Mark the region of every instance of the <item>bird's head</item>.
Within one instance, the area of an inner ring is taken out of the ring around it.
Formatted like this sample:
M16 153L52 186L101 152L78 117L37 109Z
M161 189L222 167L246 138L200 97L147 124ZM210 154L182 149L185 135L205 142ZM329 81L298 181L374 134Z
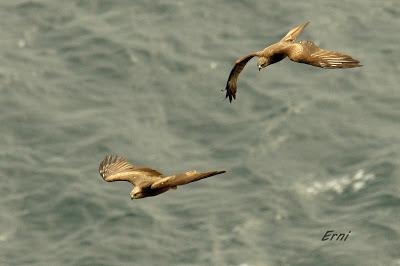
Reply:
M137 187L133 187L135 188L130 192L130 195L131 199L135 199L142 198L143 196L143 194L141 188Z
M265 57L259 57L257 65L258 65L259 72L262 68L266 68L264 67L268 66L268 59Z

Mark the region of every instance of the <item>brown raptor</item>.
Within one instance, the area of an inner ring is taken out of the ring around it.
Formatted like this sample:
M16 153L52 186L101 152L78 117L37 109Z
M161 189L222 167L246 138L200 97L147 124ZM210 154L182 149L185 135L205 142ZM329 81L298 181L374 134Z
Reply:
M307 64L318 67L325 68L349 68L360 67L359 61L348 55L319 48L313 41L303 41L295 42L296 39L310 22L306 22L297 26L292 29L278 42L271 45L260 51L254 52L238 59L230 73L226 86L226 98L229 98L229 102L236 98L237 84L238 76L249 60L255 56L258 57L258 69L260 70L265 67L280 61L286 57L295 62Z

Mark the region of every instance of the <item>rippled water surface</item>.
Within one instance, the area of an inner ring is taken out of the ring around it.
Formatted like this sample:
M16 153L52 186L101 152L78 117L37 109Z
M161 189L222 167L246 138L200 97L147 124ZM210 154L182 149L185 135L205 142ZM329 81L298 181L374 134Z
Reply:
M293 1L118 1L104 0L38 1L6 0L0 2L0 179L0 265L335 265L400 265L400 135L399 46L400 6L397 0ZM224 99L223 89L233 62L239 57L279 40L291 27L308 20L312 21L300 38L314 40L322 47L348 53L361 61L364 67L350 70L325 70L285 60L258 73L255 60L251 61L241 74L237 100L231 104ZM151 166L166 174L193 169L202 170L225 169L228 173L185 186L157 197L131 201L129 183L104 183L97 171L99 162L109 153L122 155L135 164ZM346 242L320 241L327 229L350 234Z

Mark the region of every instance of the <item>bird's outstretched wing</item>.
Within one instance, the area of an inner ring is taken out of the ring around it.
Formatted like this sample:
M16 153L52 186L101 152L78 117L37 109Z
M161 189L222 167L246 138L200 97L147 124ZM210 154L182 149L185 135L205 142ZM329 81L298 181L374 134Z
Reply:
M201 179L220 174L225 173L225 171L215 171L200 173L196 171L191 171L183 173L167 177L164 178L152 184L151 188L153 189L170 188L190 183L191 182L197 181Z
M333 51L325 50L320 48L311 41L302 41L292 45L301 45L301 49L295 49L297 50L301 50L301 53L295 55L294 59L290 54L288 55L291 60L296 62L303 63L323 68L351 68L358 67L362 66L359 61L355 59L348 55Z
M302 33L304 29L309 23L309 21L295 27L288 32L281 40L283 42L292 42Z
M133 184L139 180L137 179L142 179L147 177L156 176L161 176L162 174L154 169L137 167L133 165L128 162L123 158L118 156L113 156L107 155L104 159L99 166L99 172L103 179L108 182L119 181L127 181Z
M224 98L229 98L229 101L232 102L232 99L236 99L237 83L238 77L240 73L243 69L249 60L253 58L253 57L257 55L257 53L255 52L241 58L236 61L234 66L231 71L229 77L227 81L225 91L226 89L226 97Z

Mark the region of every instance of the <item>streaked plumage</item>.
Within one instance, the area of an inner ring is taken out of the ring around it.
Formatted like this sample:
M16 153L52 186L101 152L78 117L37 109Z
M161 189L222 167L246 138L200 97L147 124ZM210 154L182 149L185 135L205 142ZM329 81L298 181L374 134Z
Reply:
M294 42L308 24L310 22L306 22L297 26L292 29L278 42L271 45L260 51L254 52L237 60L233 68L230 73L226 86L226 98L229 98L229 102L236 98L237 84L238 76L249 60L256 56L259 58L258 63L259 70L267 66L280 61L286 57L295 62L307 64L318 67L325 68L349 68L360 67L359 61L347 55L337 52L321 49L311 41L306 41Z
M151 168L134 166L121 157L107 155L99 166L99 172L102 178L107 182L122 181L129 181L134 187L130 194L131 199L135 199L153 196L163 193L171 189L175 189L179 186L187 184L201 179L220 174L225 173L225 171L215 171L200 173L196 171L192 171L164 177L161 173Z

